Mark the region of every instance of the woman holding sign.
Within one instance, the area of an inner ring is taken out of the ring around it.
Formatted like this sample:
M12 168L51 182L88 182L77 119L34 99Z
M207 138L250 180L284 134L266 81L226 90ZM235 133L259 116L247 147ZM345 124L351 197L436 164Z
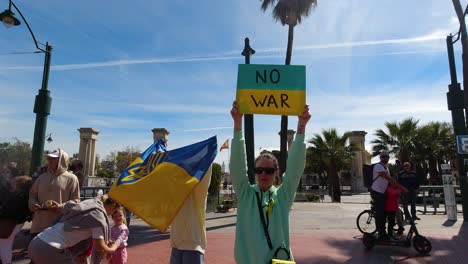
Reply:
M278 187L273 186L273 179L278 173L278 162L273 154L264 152L256 158L254 171L256 176L256 184L252 185L249 184L247 175L245 145L242 133L242 124L243 114L239 112L238 105L234 101L231 112L234 123L234 135L232 143L230 162L230 170L234 187L236 191L238 202L238 208L235 247L235 259L237 263L270 263L274 258L289 260L294 260L290 249L289 232L289 211L294 199L297 186L302 175L305 164L306 150L304 142L305 127L311 116L309 112L309 106L305 105L303 114L298 119L297 134L288 154L287 169L283 176L283 184Z

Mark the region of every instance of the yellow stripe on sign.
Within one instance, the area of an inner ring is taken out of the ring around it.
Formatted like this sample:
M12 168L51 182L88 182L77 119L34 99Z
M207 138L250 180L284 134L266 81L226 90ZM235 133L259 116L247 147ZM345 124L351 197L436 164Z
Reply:
M240 89L237 89L236 101L239 107L240 112L246 114L262 114L285 115L294 115L298 116L303 114L305 103L305 91L277 90Z

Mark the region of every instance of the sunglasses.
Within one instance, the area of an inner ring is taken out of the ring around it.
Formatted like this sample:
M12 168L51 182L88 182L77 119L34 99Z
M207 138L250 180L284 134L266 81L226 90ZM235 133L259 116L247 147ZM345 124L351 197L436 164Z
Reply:
M382 158L389 158L389 156L379 156Z
M260 173L265 172L265 174L272 174L274 173L276 169L272 167L255 167L254 170L255 174L262 174Z

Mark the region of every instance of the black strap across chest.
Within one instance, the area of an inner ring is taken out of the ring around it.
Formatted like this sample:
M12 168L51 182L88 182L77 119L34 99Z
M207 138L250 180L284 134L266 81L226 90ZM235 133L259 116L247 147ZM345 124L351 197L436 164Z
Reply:
M264 215L260 197L258 192L255 192L257 200L257 203L261 221L266 239L269 247L271 251L273 248L270 236L268 230L268 225ZM267 214L268 223L269 222L269 218Z

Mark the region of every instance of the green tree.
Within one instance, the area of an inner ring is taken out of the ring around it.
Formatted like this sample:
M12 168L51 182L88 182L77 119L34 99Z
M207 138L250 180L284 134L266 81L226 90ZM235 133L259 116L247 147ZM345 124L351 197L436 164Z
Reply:
M135 147L131 146L128 146L123 149L118 151L116 150L109 152L111 153L101 160L97 166L97 176L106 177L114 177L120 175L136 158L140 156L141 152Z
M402 162L410 161L414 152L415 148L414 143L414 139L416 135L416 131L419 120L415 120L411 117L406 119L399 123L395 122L385 122L388 133L381 129L377 129L375 135L377 138L371 142L373 145L373 156L377 155L383 150L387 150L392 153Z
M445 122L431 122L418 128L414 139L415 151L414 155L416 162L424 165L427 164L429 171L430 178L434 180L438 178L441 164L445 163L454 158L456 151L454 136L452 126Z
M328 177L328 190L332 200L332 202L341 202L341 192L338 172L345 169L350 169L353 156L358 147L353 144L349 144L349 137L351 136L351 132L345 132L342 136L337 133L336 129L333 128L328 130L322 130L322 135L316 134L307 142L313 145L309 149L310 156L308 156L309 164L313 164L313 155L317 155L324 167L326 168Z
M28 174L30 166L31 154L32 149L30 143L15 138L13 142L4 142L0 143L0 166L1 166L10 162L15 162L17 165L17 174L23 175Z
M111 153L111 155L115 155L115 165L116 173L119 174L127 168L135 159L141 155L141 152L136 148L132 146L128 146L123 149L123 150Z
M210 185L208 190L209 196L215 197L219 194L221 181L222 173L222 169L221 165L217 163L213 163L212 166L212 173Z
M270 6L273 7L272 15L276 21L280 21L283 26L288 25L288 38L285 62L286 65L290 65L291 61L294 35L294 27L302 22L302 18L309 16L310 12L317 6L317 0L261 0L261 9L265 12ZM281 175L286 168L286 150L287 140L288 118L287 116L281 116L281 137L280 148L281 156L280 161Z
M322 188L325 188L328 176L327 173L327 168L325 163L324 163L320 153L316 152L314 153L312 148L308 147L306 154L306 163L304 171L307 174L317 173L319 177L319 183Z

